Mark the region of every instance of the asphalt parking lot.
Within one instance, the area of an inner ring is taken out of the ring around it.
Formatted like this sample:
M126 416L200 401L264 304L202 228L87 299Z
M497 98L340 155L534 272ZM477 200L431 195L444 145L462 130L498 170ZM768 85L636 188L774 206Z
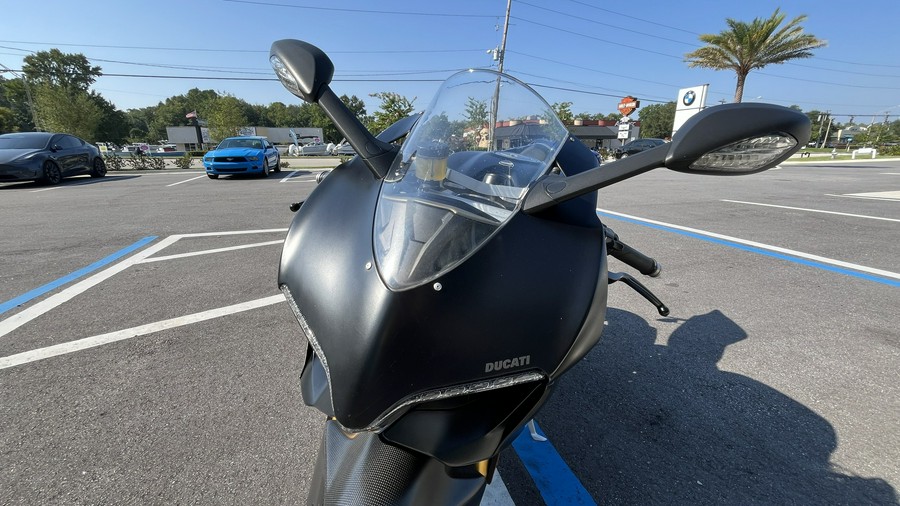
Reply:
M897 504L900 487L900 389L896 380L900 357L900 334L896 322L900 283L900 161L794 164L743 178L701 177L655 171L603 190L598 205L602 219L630 244L661 260L663 276L644 281L673 311L661 319L650 304L622 285L610 286L609 326L597 347L563 379L537 421L565 466L543 474L521 451L505 450L500 467L506 498L518 504L764 504ZM227 504L303 503L320 437L321 415L301 403L298 381L305 346L295 320L278 291L275 278L281 243L292 216L287 205L305 198L315 185L311 172L287 170L264 179L223 178L211 181L198 171L112 173L104 179L73 178L54 188L32 184L0 184L0 259L0 504L158 503Z

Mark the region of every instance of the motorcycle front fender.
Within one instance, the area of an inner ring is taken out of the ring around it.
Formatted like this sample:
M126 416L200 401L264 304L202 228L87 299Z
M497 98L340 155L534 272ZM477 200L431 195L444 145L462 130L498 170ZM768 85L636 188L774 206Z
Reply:
M481 501L487 482L488 466L449 467L431 457L386 443L375 432L365 432L348 435L332 420L327 420L312 480L307 504L376 504L407 505L436 504L477 506Z

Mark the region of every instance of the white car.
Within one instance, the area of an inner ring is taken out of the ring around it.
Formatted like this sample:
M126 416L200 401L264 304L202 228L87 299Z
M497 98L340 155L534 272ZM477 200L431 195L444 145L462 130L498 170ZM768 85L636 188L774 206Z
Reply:
M327 146L326 144L320 142L318 143L310 143L299 146L297 154L301 156L316 155L328 155Z
M352 156L356 155L356 153L352 146L346 141L343 141L333 147L331 154L336 156L341 155L347 155Z

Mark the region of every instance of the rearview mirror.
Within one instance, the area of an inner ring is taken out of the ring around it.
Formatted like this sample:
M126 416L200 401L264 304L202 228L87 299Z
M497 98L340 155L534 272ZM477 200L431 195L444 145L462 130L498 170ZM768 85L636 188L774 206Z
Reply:
M535 213L562 202L599 189L659 167L666 167L675 171L698 174L733 175L750 174L768 169L788 158L808 142L811 126L809 118L801 112L772 104L751 103L721 105L708 108L693 116L678 130L673 141L569 177L551 174L540 179L527 195L523 207L525 213Z
M318 104L354 149L360 158L376 178L383 179L393 161L396 150L391 144L379 140L367 130L359 120L331 89L329 85L334 73L333 63L322 50L311 44L297 40L286 39L274 42L271 47L269 60L281 83L292 93L305 101Z
M806 143L810 134L811 125L807 116L795 110L769 104L754 103L750 104L727 104L708 108L693 116L681 127L672 142L665 159L665 166L672 170L689 173L727 175L748 174L765 170L786 159Z
M289 91L303 100L312 103L318 102L324 89L328 87L334 72L333 64L327 55L319 48L303 41L295 40L281 40L272 44L270 54L270 62L278 78Z

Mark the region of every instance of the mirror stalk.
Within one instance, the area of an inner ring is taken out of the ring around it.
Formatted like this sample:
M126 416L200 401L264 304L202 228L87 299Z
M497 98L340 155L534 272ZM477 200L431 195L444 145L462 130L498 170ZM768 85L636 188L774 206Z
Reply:
M523 205L523 212L530 214L536 213L565 201L616 183L629 178L663 166L669 149L668 143L636 154L569 177L551 174L540 179L527 195Z
M366 129L359 120L330 88L326 84L322 89L317 102L367 166L376 178L383 179L388 172L396 154L396 148L391 144L379 140Z

